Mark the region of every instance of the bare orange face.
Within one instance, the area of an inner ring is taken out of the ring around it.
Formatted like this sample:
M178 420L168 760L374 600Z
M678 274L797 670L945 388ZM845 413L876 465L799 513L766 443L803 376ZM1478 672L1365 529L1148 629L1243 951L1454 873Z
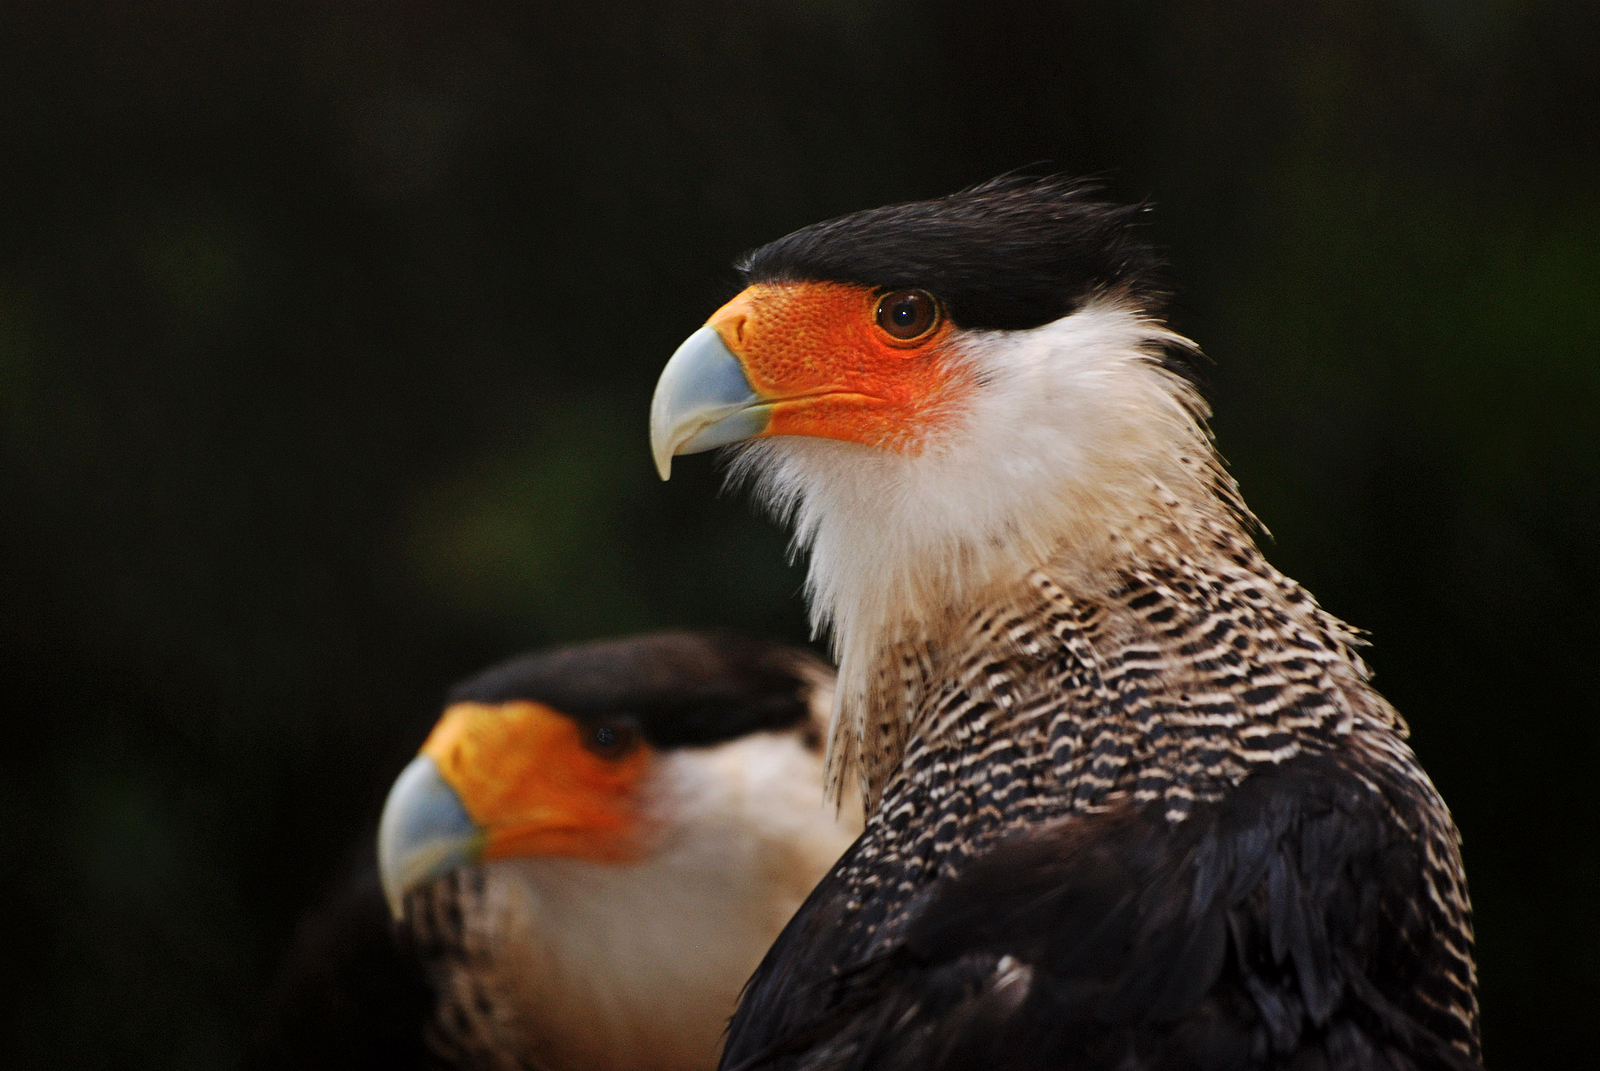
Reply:
M627 727L615 725L586 726L539 703L518 700L501 704L457 703L447 710L421 749L436 762L441 777L455 790L471 818L486 831L484 859L518 856L560 856L607 862L634 860L639 855L638 787L652 760L652 749Z
M803 435L837 439L912 454L920 453L926 429L938 422L949 404L966 390L965 374L949 357L950 322L935 298L919 290L890 291L839 283L797 282L750 286L707 320L738 359L753 389L773 403L765 435Z

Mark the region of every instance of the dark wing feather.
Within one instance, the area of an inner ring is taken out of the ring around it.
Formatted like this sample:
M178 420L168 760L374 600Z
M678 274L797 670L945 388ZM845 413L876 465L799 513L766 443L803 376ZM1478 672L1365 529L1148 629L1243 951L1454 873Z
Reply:
M422 963L407 943L397 939L379 883L368 837L358 860L328 899L302 920L292 947L266 1003L247 1066L254 1068L338 1069L344 1071L368 1068L401 1071L436 1067L425 1045L425 1027L432 1017L435 1000Z
M742 1068L1116 1068L1122 1071L1297 1069L1336 1071L1457 1071L1478 1066L1435 1032L1431 1011L1413 994L1447 964L1430 940L1419 901L1427 895L1412 811L1429 803L1336 755L1304 756L1252 775L1219 803L1201 805L1174 827L1156 806L1075 818L1000 844L914 903L902 937L892 948L830 974L848 896L834 875L821 885L754 977L732 1026L724 1066Z

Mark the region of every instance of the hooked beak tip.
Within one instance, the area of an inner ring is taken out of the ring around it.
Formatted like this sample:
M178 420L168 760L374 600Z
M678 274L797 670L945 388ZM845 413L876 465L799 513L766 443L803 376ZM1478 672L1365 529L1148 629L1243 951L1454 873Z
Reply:
M651 445L656 467L663 480L669 479L674 455L700 452L764 434L770 420L771 408L767 400L753 388L738 356L730 350L720 332L708 323L689 336L668 361L661 374L651 406Z
M377 848L380 880L391 914L397 922L403 917L405 895L421 883L463 865L474 863L481 857L485 834L466 810L457 792L444 780L433 758L425 754L417 756L401 773L391 789L380 821Z

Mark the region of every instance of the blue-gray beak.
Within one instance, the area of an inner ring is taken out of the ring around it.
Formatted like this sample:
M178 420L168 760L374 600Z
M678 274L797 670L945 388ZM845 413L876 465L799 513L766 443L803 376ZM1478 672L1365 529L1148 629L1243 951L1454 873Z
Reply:
M389 792L378 830L378 855L380 879L392 916L398 921L403 915L404 897L412 888L461 866L472 865L481 859L486 834L467 813L458 794L442 777L433 758L420 754L402 771Z
M658 471L664 480L669 478L672 456L699 452L760 435L768 428L772 404L753 389L739 360L714 327L707 325L694 332L675 352L661 373L652 403L650 418L651 447Z

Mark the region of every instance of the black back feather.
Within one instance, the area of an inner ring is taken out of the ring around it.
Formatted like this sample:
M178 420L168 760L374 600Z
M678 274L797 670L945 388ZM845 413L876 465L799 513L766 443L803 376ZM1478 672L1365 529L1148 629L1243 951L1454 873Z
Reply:
M1402 786L1377 784L1333 754L1299 757L1248 777L1235 792L1171 827L1156 806L1070 820L999 844L910 906L914 917L898 938L836 974L816 969L837 955L844 892L832 876L820 885L758 971L733 1024L724 1068L950 1069L1117 1068L1126 1071L1246 1071L1287 1068L1327 1071L1465 1071L1478 1066L1443 1039L1452 1031L1417 990L1443 956L1414 907L1420 895L1418 845L1393 819L1415 805Z
M300 1071L419 1071L437 1066L425 1043L425 1030L433 1015L434 998L424 962L392 924L370 847L376 835L366 837L363 848L329 898L304 916L265 1004L247 1066L252 1069L296 1068Z

